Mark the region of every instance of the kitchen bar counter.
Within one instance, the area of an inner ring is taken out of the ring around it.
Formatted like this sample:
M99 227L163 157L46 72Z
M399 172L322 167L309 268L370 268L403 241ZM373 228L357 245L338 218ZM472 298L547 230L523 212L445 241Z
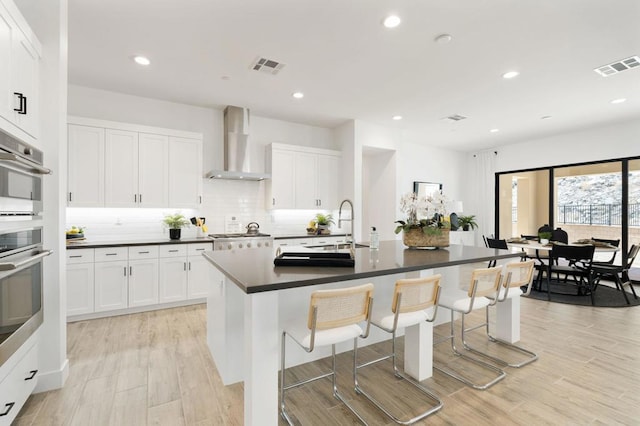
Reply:
M209 237L194 238L182 238L178 240L172 240L168 238L133 239L111 240L90 240L90 239L79 241L71 242L67 241L66 249L72 249L99 248L108 247L122 247L148 245L182 244L201 243L211 243L214 241Z
M491 260L518 257L518 253L481 247L453 245L445 249L431 250L409 249L400 241L381 241L379 250L371 250L367 248L355 248L355 267L313 267L273 266L274 253L269 249L255 250L251 252L251 268L247 267L246 252L239 250L204 252L204 256L244 292L248 294L292 288L371 277L446 267L475 262L483 262ZM313 249L302 249L306 251L313 251ZM338 250L343 253L349 250ZM290 251L297 251L293 247Z
M283 239L313 238L320 237L318 238L335 237L345 237L349 234L344 233L340 233L334 234L334 233L326 235L322 235L301 233L302 234L293 234L273 235L274 240Z
M445 249L431 250L409 250L399 241L381 241L379 250L364 248L355 249L355 267L295 267L273 266L274 253L272 249L209 251L203 254L207 260L225 275L224 283L212 283L207 301L207 342L219 373L225 385L244 381L244 425L276 426L278 422L278 379L280 340L284 324L295 318L306 318L309 307L309 295L313 290L346 287L371 282L375 285L374 304L390 305L395 279L430 274L433 268L443 275L443 292L459 292L460 271L457 265L500 259L510 260L520 258L520 252L454 245ZM432 354L433 336L432 323L423 322L405 329L404 371L421 382L432 375ZM496 305L496 333L499 338L512 342L519 340L520 298L513 298ZM319 348L310 354L294 353L289 356L287 367L329 356L331 351L324 348ZM388 339L387 335L372 328L370 336L359 343L364 346ZM351 350L353 345L338 345L337 352ZM438 313L445 317L448 311L441 309Z

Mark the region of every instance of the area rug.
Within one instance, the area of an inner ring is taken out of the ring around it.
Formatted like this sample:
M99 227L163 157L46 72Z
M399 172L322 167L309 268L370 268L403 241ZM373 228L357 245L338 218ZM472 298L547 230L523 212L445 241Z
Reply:
M615 288L600 284L596 287L594 294L594 306L599 307L631 307L640 305L640 293L640 288L636 287L636 293L639 294L639 298L636 300L631 292L627 291L630 304L627 304L622 293ZM577 305L592 306L591 299L589 295L580 296L576 295L577 289L575 285L567 284L555 281L551 281L551 302L570 304ZM537 291L533 288L528 298L539 300L547 301L546 282L542 282L542 287L543 291Z

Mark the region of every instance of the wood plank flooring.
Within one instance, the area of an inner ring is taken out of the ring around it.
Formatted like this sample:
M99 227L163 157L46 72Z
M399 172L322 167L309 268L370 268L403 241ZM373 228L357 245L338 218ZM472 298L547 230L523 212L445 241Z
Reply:
M72 323L68 325L69 379L63 389L32 395L16 420L15 425L241 425L243 417L243 384L226 387L222 385L206 345L206 305L196 305L157 311ZM521 345L539 353L540 360L521 369L507 368L507 378L488 390L476 391L436 371L433 377L423 382L444 400L445 406L441 411L418 424L478 425L607 424L640 425L640 308L598 308L575 306L522 299ZM326 379L288 392L287 403L296 422L307 425L350 425L358 422L331 394L330 382ZM408 416L429 406L414 388L391 375L388 362L361 369L360 383L393 409ZM342 392L371 425L392 424L361 397L354 393L350 384L350 354L340 354L338 359ZM288 369L287 381L329 369L329 359ZM444 362L473 374L478 374L458 358L453 360L446 342L436 349L436 361ZM359 350L359 360L368 360L390 349L390 344L382 343ZM470 340L480 347L487 346L480 329ZM491 351L506 357L518 357L492 345ZM436 333L443 335L449 330L447 324L436 327ZM470 323L483 319L479 311L470 316Z

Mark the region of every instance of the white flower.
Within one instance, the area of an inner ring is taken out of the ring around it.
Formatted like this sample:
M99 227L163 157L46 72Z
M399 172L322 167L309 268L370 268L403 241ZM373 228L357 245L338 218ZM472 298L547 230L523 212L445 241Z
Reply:
M418 218L423 218L432 219L436 214L441 215L446 215L446 208L448 201L445 195L439 192L426 196L419 197L416 193L411 192L403 195L400 200L400 210L407 215L407 224L412 225L416 224L419 222Z

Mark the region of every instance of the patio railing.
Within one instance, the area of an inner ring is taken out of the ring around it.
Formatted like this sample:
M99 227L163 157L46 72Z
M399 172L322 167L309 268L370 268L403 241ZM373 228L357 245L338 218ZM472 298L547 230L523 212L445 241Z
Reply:
M617 226L621 226L622 211L621 204L585 204L583 205L562 205L558 206L557 217L556 221L559 223L570 224L583 224L594 225ZM629 204L629 226L640 226L640 204Z

